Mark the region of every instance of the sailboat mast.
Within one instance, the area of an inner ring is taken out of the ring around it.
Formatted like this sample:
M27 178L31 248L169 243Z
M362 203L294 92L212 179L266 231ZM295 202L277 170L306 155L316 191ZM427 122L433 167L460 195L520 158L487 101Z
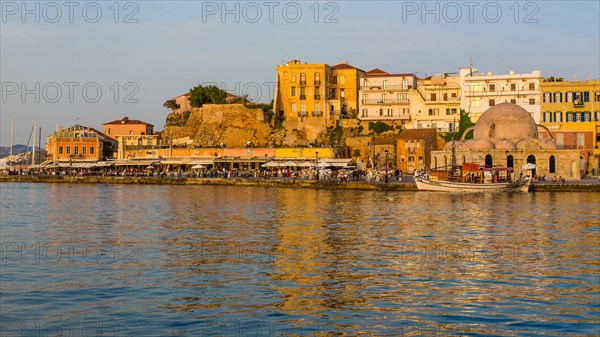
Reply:
M37 123L34 122L33 131L32 156L32 166L35 165L35 160L36 144L37 131Z
M14 139L14 114L12 115L11 124L11 133L10 146L10 150L9 165L11 164L13 157L13 149L14 143L13 145Z

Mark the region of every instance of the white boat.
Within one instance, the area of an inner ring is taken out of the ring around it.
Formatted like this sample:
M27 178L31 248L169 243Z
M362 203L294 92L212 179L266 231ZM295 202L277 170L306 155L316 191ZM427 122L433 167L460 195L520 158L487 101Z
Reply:
M415 173L414 179L419 190L453 192L523 192L528 192L531 182L531 177L527 177L522 180L511 182L502 182L474 183L458 182L432 179L426 172L424 173Z

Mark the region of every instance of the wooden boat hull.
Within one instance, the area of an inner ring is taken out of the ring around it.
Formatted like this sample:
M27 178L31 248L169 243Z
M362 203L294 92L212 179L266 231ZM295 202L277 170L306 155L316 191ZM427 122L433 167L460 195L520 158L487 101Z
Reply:
M449 192L528 192L531 182L531 177L524 180L515 182L503 183L486 183L482 184L466 183L453 182L427 179L421 176L415 176L414 179L419 190Z

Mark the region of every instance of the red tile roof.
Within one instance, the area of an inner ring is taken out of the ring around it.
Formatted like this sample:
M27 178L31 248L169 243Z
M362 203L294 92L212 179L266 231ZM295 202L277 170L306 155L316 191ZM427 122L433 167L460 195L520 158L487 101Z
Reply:
M153 127L154 125L144 122L140 120L132 120L127 117L122 118L124 119L116 120L111 122L105 123L102 125L127 124L142 124L146 125L151 126Z

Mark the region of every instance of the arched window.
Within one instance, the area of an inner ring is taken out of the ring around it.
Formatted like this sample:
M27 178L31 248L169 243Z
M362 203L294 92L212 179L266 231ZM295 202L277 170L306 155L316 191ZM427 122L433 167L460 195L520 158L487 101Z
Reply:
M555 158L554 156L550 156L549 161L549 173L556 173L556 167Z
M536 163L536 159L534 155L529 155L527 158L527 163L537 164ZM535 175L536 173L536 169L533 169L532 171L532 175Z
M489 132L488 137L491 138L495 138L495 123L491 124L491 125L489 129Z
M512 155L509 155L507 158L507 162L506 166L512 168L514 168L514 159Z
M488 167L492 167L493 163L492 157L491 154L487 154L485 157L485 166Z
M438 158L436 157L434 157L434 167L437 171L438 165Z

